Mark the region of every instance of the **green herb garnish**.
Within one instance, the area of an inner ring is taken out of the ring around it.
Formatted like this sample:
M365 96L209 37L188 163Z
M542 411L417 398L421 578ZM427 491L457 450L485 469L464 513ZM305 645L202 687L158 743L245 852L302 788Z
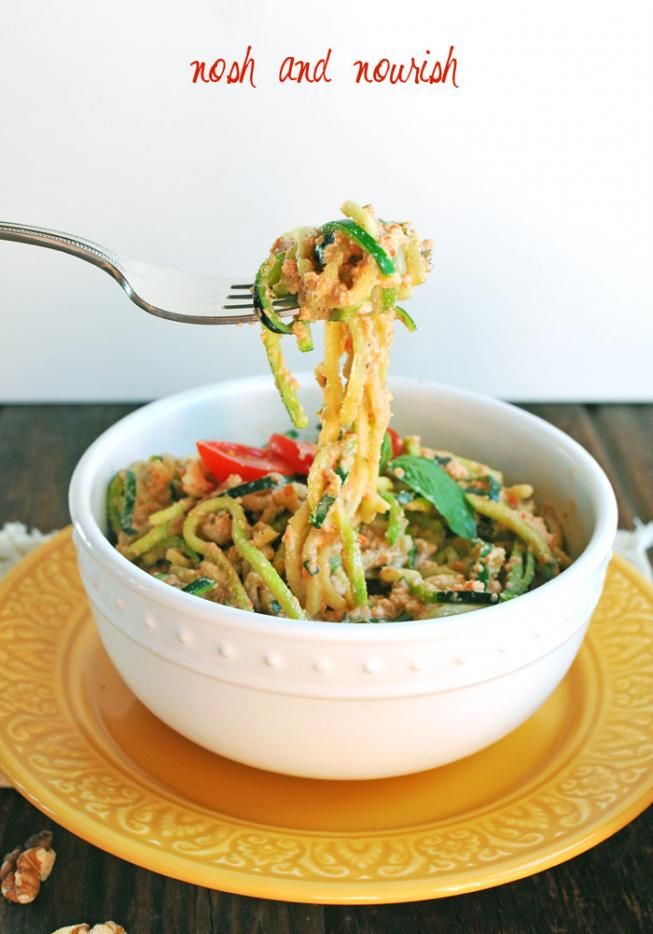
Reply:
M442 467L433 460L411 455L402 455L390 462L389 469L396 476L396 471L401 470L398 479L432 504L445 521L453 533L468 540L476 536L476 524L474 511L465 496L464 492Z

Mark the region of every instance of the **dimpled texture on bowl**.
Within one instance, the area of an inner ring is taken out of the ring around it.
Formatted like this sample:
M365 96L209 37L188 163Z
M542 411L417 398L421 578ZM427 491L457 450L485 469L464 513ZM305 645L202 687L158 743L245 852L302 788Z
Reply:
M271 378L254 378L203 387L163 399L127 416L98 438L79 462L71 482L70 505L81 576L103 644L128 686L153 713L186 737L215 752L256 767L314 778L379 778L431 768L461 758L491 744L524 722L552 692L574 659L598 600L616 529L616 504L609 482L596 462L568 436L526 412L489 398L433 384L401 379L392 381L394 425L403 434L419 434L429 446L455 451L503 470L508 482L532 482L539 502L553 504L563 520L575 561L562 575L516 600L452 618L385 624L342 624L281 619L220 606L177 591L130 564L106 540L105 498L108 481L117 469L161 451L191 457L198 439L220 439L259 444L288 423ZM307 375L300 380L308 413L318 413L319 391Z

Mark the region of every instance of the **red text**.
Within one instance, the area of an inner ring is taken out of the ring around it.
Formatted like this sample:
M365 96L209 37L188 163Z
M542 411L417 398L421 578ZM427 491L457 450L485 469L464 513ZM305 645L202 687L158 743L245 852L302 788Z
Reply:
M283 83L289 81L300 83L304 81L308 83L332 82L327 72L331 56L332 50L330 47L325 57L320 59L313 65L310 60L303 60L290 55L284 59L279 70L279 82Z
M192 80L195 84L199 80L205 83L217 83L224 80L227 85L238 84L244 84L248 80L251 87L256 88L254 80L255 59L251 55L252 49L249 45L242 61L235 60L228 62L223 58L218 58L209 66L207 62L201 61L194 61L189 64L195 69Z
M404 84L412 82L416 84L444 84L450 75L453 86L458 88L456 77L457 59L453 57L454 47L451 45L447 59L444 65L438 60L432 62L429 58L430 50L426 50L426 58L419 63L413 56L408 64L391 62L388 58L383 58L372 65L369 61L358 60L353 63L357 70L354 82Z

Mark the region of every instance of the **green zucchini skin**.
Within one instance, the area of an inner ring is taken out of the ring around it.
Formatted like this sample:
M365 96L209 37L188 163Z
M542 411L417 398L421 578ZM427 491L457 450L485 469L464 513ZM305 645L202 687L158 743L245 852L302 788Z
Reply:
M181 588L181 591L192 595L200 596L210 591L216 586L216 582L210 578L200 577Z
M286 330L279 327L276 324L266 312L262 306L257 300L257 294L255 291L254 296L254 304L261 322L267 329L275 333L283 335L287 335L291 333L291 329Z
M331 507L335 501L335 497L329 494L324 494L320 500L314 512L310 517L310 522L315 528L319 528L322 526Z
M383 275L390 276L395 274L396 268L394 261L371 235L354 221L349 219L331 221L319 228L325 239L322 248L327 247L326 237L333 236L335 231L341 231L360 246L364 250L372 256ZM317 254L318 261L323 260L324 254L324 248L321 253Z
M132 520L136 499L136 495L137 487L135 474L131 470L127 470L125 475L124 490L124 504L120 519L123 531L127 534L134 534L135 530L132 527Z
M123 482L120 474L115 474L109 484L107 491L106 510L108 527L116 541L121 530L120 515L120 510L118 504L118 497L120 496L123 486Z
M315 259L320 270L324 269L325 261L325 252L327 247L335 242L335 229L324 227L321 229L322 237L322 242L316 244L314 248L314 253Z
M401 306L395 305L394 310L397 317L412 334L417 328L417 326L414 320L408 312L403 308Z
M297 482L306 484L306 476L299 474L292 474L283 477L281 482L270 475L267 475L251 481L248 481L233 487L222 494L233 498L240 498L248 494L260 492L265 490L278 489L290 483Z
M431 590L424 582L414 583L407 579L408 588L412 594L422 602L428 604L461 604L483 606L493 605L501 601L501 596L497 593L469 591L439 591Z
M274 332L264 326L261 335L270 367L274 378L275 384L294 427L300 429L307 427L308 423L308 418L298 397L296 385L285 363L281 346L281 339L283 335Z
M281 486L278 482L269 475L254 480L245 482L225 491L224 495L234 498L239 498L249 494L271 489Z
M433 593L426 602L439 603L455 603L475 605L492 605L500 602L500 595L495 593L468 591L438 591Z
M379 474L383 474L393 455L391 438L387 430L383 438L381 449L379 465Z
M272 281L280 270L277 257L273 258L268 258L259 268L256 275L253 293L253 303L262 324L274 333L286 335L292 333L292 324L286 324L274 310L271 292ZM278 254L282 257L285 254Z
M136 477L133 471L126 470L123 477L120 472L115 475L110 482L107 493L107 514L109 526L117 539L121 531L128 535L136 535L136 530L131 526L136 499L137 488Z

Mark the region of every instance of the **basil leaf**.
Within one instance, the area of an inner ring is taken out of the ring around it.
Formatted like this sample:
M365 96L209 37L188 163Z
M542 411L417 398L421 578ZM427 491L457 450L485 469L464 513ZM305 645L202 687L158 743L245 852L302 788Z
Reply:
M400 481L408 486L431 503L446 522L453 533L468 540L476 536L476 524L474 511L467 501L464 492L442 467L433 460L411 455L401 455L390 462L389 468L392 473L398 468L403 471Z

